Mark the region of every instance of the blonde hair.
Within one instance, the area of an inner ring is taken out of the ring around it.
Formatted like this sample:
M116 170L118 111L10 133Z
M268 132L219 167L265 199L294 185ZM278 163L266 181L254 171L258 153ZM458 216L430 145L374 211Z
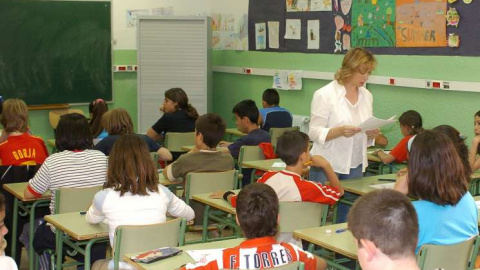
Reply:
M126 110L122 108L118 108L107 111L103 116L102 119L102 124L105 129L109 135L122 135L134 133L133 130L133 125L132 120L130 116Z
M26 104L23 100L19 99L7 99L3 104L3 110L0 118L0 122L3 126L6 132L9 133L17 131L22 133L27 131L28 127L28 109Z
M371 66L372 71L375 67L377 62L373 54L369 51L363 48L355 48L348 51L343 59L341 68L335 73L335 78L340 84L344 84L352 77L354 73L359 71L360 67L363 65L367 65Z

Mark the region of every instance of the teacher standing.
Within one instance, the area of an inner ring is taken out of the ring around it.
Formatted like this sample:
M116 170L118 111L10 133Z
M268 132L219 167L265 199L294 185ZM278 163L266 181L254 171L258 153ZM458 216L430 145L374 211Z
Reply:
M364 131L357 126L373 115L373 96L364 86L376 64L376 60L371 52L362 48L356 48L347 52L343 60L341 68L336 72L334 81L316 91L311 104L311 118L309 132L309 136L313 143L311 155L321 155L329 161L340 180L351 178L361 177L367 166L367 146L373 145L373 139L379 130ZM327 180L321 168L312 167L310 171L310 180L323 183Z

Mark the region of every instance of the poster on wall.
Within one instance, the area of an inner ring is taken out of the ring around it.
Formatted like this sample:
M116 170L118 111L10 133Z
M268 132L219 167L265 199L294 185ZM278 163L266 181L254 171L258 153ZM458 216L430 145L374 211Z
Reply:
M446 29L446 21L445 16L447 4L445 0L396 0L397 9L396 12L396 47L445 47L447 44Z
M286 0L286 8L287 12L291 12L320 11L331 11L332 9L332 0Z
M132 28L136 27L137 16L144 15L149 15L150 13L149 9L139 9L137 10L126 10L126 27L128 28Z
M353 47L394 47L396 43L395 38L395 0L383 0L379 1L375 0L357 0L352 8L352 32L351 39Z
M351 33L352 25L351 16L352 0L332 0L333 12L333 18L335 27L334 42L334 46L333 53L342 53L342 51L350 50L351 38Z
M307 33L308 37L307 46L308 49L319 49L320 47L320 21L318 20L308 20L307 25Z
M236 16L231 14L225 14L215 13L211 15L212 19L212 48L216 50L248 50L248 17L246 13L240 16Z

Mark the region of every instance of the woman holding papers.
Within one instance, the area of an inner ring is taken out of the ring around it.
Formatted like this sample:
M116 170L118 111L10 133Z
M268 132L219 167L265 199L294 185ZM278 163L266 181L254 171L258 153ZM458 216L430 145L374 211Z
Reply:
M356 48L347 52L343 60L341 68L335 73L335 80L315 92L311 105L311 118L309 130L309 136L313 143L310 155L321 155L329 161L340 180L350 178L361 177L368 164L367 157L367 145L373 145L373 138L378 134L378 129L362 131L358 126L373 115L373 98L371 94L364 86L371 72L376 67L376 61L372 53L362 48ZM310 171L310 180L323 183L326 181L326 176L320 168L312 167ZM339 207L339 221L346 220L347 209L342 213Z

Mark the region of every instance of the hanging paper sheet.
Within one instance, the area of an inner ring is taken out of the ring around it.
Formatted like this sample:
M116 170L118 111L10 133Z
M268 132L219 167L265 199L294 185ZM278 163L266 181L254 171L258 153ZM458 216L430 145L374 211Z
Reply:
M258 23L256 24L255 25L255 29L256 33L255 37L256 41L256 50L261 50L266 49L266 24L264 23Z
M276 49L280 48L279 47L279 22L277 21L269 21L268 24L268 38L269 48Z
M350 49L351 31L352 30L351 23L351 16L352 0L333 0L333 15L335 27L334 42L334 46L333 53L340 53L343 51Z
M302 86L302 71L300 70L276 70L273 79L273 88L277 89L286 90L301 90Z
M212 19L212 45L213 49L220 50L248 50L248 18L247 14L235 16L231 14L223 14L215 13L211 15Z
M301 20L299 19L286 19L285 39L293 39L300 40L301 38Z
M445 16L447 4L447 0L396 0L397 9L396 18L396 47L443 47L447 46L446 27L446 23Z
M320 47L320 21L318 20L308 20L307 25L307 33L308 37L307 48L310 49L319 49Z
M375 0L357 0L353 6L352 17L352 45L355 47L394 47L396 43L395 40L395 0L383 0L379 1Z

